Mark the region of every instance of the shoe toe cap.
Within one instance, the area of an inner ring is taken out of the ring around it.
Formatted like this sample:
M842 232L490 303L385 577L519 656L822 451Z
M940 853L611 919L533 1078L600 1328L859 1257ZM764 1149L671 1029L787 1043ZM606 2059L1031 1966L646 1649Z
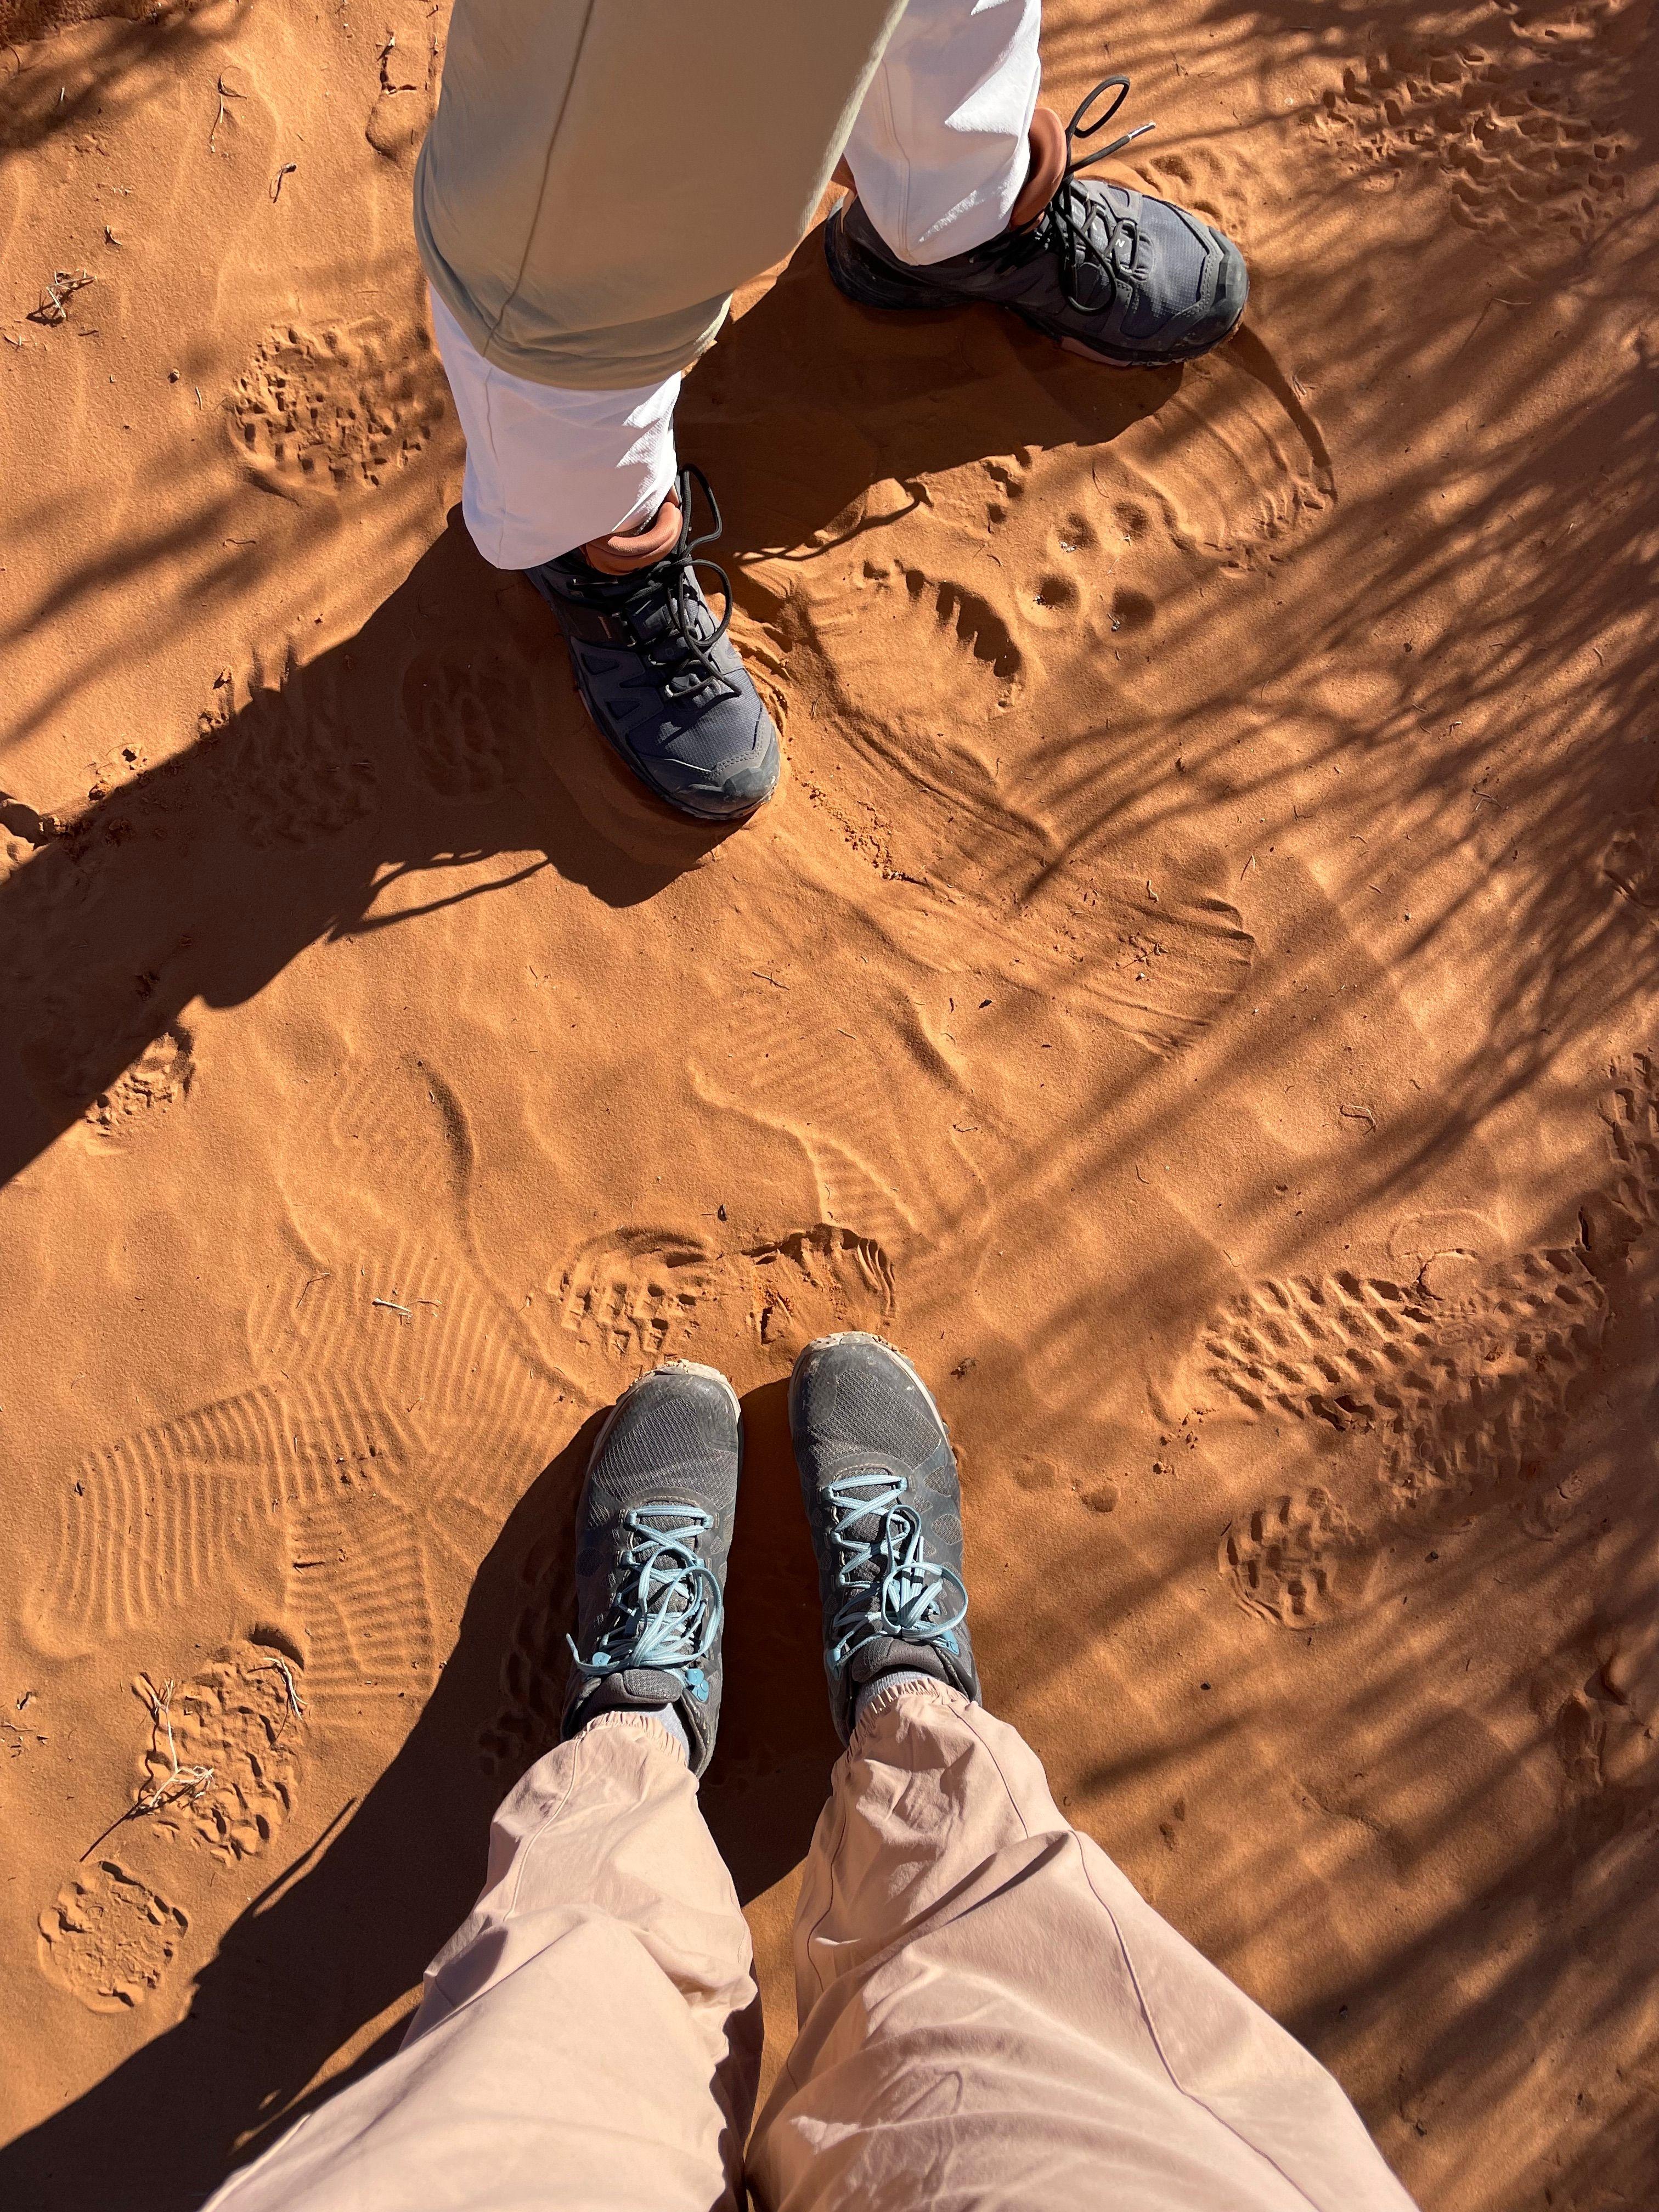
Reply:
M1243 256L1237 246L1223 233L1212 230L1211 234L1221 258L1212 310L1207 322L1218 338L1231 331L1242 317L1249 299L1249 280Z
M665 793L676 803L710 820L741 820L771 799L781 778L781 754L776 731L759 699L754 697L750 714L744 716L740 743L722 752L718 749L728 734L722 731L714 744L708 742L712 732L702 729L699 751L716 757L702 762L666 760L661 764Z

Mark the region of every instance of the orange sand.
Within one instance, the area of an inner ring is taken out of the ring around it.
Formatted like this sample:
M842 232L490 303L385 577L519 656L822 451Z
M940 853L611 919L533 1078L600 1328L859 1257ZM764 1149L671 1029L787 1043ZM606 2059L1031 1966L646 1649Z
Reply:
M1160 1908L1330 2063L1430 2212L1659 2204L1659 753L1653 0L1051 9L1048 96L1066 109L1108 65L1134 76L1140 173L1240 237L1256 290L1237 342L1184 376L1103 373L998 318L878 319L833 293L813 238L693 376L681 430L726 504L740 640L785 731L790 779L753 826L713 842L651 811L596 745L540 604L476 558L458 525L459 436L427 337L406 207L442 10L224 0L86 21L87 1L0 0L1 441L1 1407L9 1510L0 1614L0 2015L6 2022L0 2197L32 2212L186 2207L324 2083L390 2045L422 1965L471 1899L491 1802L547 1736L561 1671L573 1490L597 1411L664 1352L720 1363L744 1391L751 1446L731 1588L727 1723L705 1798L757 1929L775 2064L787 2029L787 1914L831 1751L781 1400L793 1352L828 1325L879 1326L918 1357L960 1438L986 1693L1040 1748L1063 1801ZM214 1770L198 1801L118 1820L172 1771L141 1677L170 1700L179 1761ZM28 320L58 270L94 280Z

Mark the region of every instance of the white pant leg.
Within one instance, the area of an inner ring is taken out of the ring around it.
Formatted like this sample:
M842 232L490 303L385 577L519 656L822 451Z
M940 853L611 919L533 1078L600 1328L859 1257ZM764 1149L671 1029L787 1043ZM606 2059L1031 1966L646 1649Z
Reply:
M520 378L483 360L438 295L429 292L434 331L467 446L461 507L468 530L484 558L501 569L526 569L653 514L673 483L677 466L672 416L683 379L678 372L656 386L617 390L577 389L544 385Z
M909 0L862 103L846 153L861 200L877 231L902 261L927 266L985 243L1003 229L1029 170L1028 135L1040 83L1040 0Z

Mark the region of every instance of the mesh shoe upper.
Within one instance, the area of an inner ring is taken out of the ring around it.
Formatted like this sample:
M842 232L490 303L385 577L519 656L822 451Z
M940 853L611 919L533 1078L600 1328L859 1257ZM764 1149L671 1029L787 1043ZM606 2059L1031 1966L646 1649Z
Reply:
M740 1464L740 1438L736 1397L724 1378L706 1369L673 1364L654 1370L626 1391L601 1433L589 1464L579 1511L576 1565L577 1625L562 1731L568 1737L600 1711L674 1706L688 1733L693 1771L701 1774L712 1753L720 1702L724 1589Z
M740 819L771 796L781 766L775 729L726 631L731 612L730 582L716 567L726 597L726 610L717 621L697 580L696 549L719 534L720 514L701 471L687 468L678 479L683 527L674 550L648 568L622 576L604 575L575 553L527 573L551 606L565 635L581 696L603 737L648 787L680 811L708 821ZM700 537L691 534L692 483L701 486L714 514L714 528Z
M844 1740L850 1733L857 1692L865 1683L899 1668L931 1674L977 1698L978 1681L965 1615L959 1482L947 1434L927 1389L907 1360L876 1337L847 1334L809 1345L796 1364L790 1390L791 1427L818 1566L832 1715Z
M1106 128L1127 92L1127 80L1109 77L1094 88L1067 125L1068 166L1048 205L1031 225L1008 231L974 251L921 269L902 264L879 236L857 199L846 204L825 231L830 271L842 289L868 304L920 307L986 303L1006 306L1042 331L1079 349L1119 365L1166 364L1194 358L1220 343L1234 329L1245 307L1249 283L1242 255L1232 241L1184 210L1147 193L1079 175L1080 167L1105 158L1152 126L1143 125L1097 153L1079 158L1075 144ZM1117 95L1095 121L1085 120L1099 94L1115 88Z

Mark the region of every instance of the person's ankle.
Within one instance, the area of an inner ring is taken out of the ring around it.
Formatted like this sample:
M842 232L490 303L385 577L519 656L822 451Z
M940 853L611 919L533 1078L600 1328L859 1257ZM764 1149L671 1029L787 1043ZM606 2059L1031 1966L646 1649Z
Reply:
M581 1725L584 1731L602 1722L613 1723L621 1718L653 1723L661 1728L684 1756L687 1765L690 1764L691 1750L689 1735L676 1707L669 1705L644 1707L612 1706L596 1712Z
M854 1700L853 1723L855 1729L877 1693L921 1685L937 1685L939 1677L915 1667L900 1666L878 1674L860 1687Z
M1011 210L1007 228L1010 231L1023 228L1036 222L1051 201L1065 173L1067 153L1065 127L1057 113L1040 105L1034 112L1029 136L1030 155L1027 175Z
M635 526L587 542L577 550L587 564L603 575L615 577L637 573L665 557L678 543L683 526L683 514L678 493L671 489L652 516Z

